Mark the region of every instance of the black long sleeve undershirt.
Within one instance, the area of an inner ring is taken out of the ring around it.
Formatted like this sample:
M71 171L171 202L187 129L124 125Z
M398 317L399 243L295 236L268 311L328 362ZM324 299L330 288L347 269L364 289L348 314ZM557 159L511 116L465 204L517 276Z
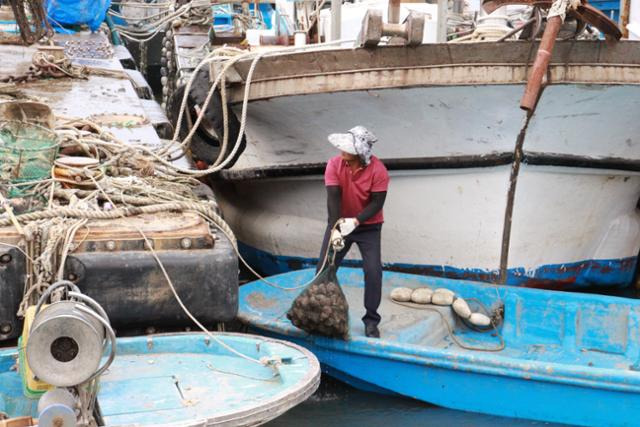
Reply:
M381 210L384 204L386 197L387 192L386 191L382 192L372 192L369 203L365 207L356 217L359 223L363 223L368 220Z
M328 223L331 227L335 224L340 217L341 209L341 190L340 186L327 186L327 199L328 219Z
M341 190L340 186L327 186L327 198L328 222L331 226L340 218L341 206ZM372 192L369 203L365 207L356 217L359 223L363 223L372 217L383 208L387 192L384 192Z

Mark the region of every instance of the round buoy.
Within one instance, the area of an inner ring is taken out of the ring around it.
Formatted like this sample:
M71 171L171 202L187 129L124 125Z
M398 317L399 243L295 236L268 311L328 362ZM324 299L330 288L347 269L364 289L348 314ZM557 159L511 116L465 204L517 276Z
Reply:
M444 306L448 306L452 304L454 300L455 296L454 292L448 289L444 288L437 288L434 292L432 299L432 303L436 305Z
M399 302L409 302L411 301L411 297L413 290L410 288L402 287L398 287L400 288L395 288L391 291L390 296L392 300Z
M430 304L432 300L433 290L426 288L418 288L414 290L411 295L411 302L419 304Z

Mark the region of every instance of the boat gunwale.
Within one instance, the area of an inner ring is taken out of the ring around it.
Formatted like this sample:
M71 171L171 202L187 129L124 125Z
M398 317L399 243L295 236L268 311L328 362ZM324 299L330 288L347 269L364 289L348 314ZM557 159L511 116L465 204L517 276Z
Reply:
M389 171L422 170L448 170L486 168L512 165L514 158L513 152L504 152L485 155L464 155L438 156L418 158L380 158ZM640 159L636 160L616 157L598 158L565 154L524 151L521 160L523 164L534 166L546 166L609 171L633 173L640 173ZM323 176L326 166L326 161L316 163L292 163L281 165L272 165L260 167L226 169L210 176L210 180L239 181L310 176Z
M413 363L437 368L530 380L567 384L598 389L606 388L610 390L629 392L640 392L640 375L634 383L627 381L632 378L623 374L615 375L610 375L611 372L617 373L615 368L588 368L593 371L602 371L589 373L584 370L574 369L567 369L567 364L553 362L527 361L527 369L519 366L518 359L511 357L500 358L507 362L513 362L513 366L506 366L500 361L495 361L487 357L470 355L442 350L425 351L423 347L411 344L401 345L389 345L389 358L397 361ZM278 328L278 322L271 323L253 323L271 332L302 339L312 338L313 345L327 349L379 358L384 358L374 350L370 349L370 339L362 338L356 338L349 341L358 345L343 347L332 342L324 342L324 339L318 340L303 334L299 334L291 328ZM251 318L259 321L259 317L253 316L238 315L239 320L252 324ZM603 381L604 374L608 374L607 381Z
M334 71L318 72L310 73L274 76L261 78L252 78L251 83L263 83L282 80L295 79L299 79L307 77L331 76L360 73L369 73L395 71L404 71L445 68L474 67L505 67L514 68L529 67L529 63L525 62L511 63L498 62L492 63L479 63L462 63L438 64L414 66L376 67ZM640 68L640 64L610 63L586 62L573 62L569 63L552 61L548 64L550 68L559 67L597 67ZM527 83L523 79L522 81L494 82L487 83L487 84L516 85ZM623 82L611 82L605 81L600 84L640 84L640 82L631 83ZM442 86L442 84L425 84L415 86ZM469 83L465 85L475 85L478 83ZM570 79L570 83L579 83ZM455 85L463 85L460 82Z
M249 97L250 101L287 96L348 91L431 86L505 85L524 85L536 43L514 41L506 43L483 42L464 44L424 44L416 47L394 46L385 46L374 48L332 48L320 47L303 51L276 52L265 55L257 64L252 79L252 86ZM640 42L622 41L613 44L600 41L564 41L556 44L549 67L553 83L625 85L623 84L640 84L640 61L633 58L640 58ZM240 102L244 95L244 83L252 62L251 58L238 61L233 67L236 73L230 81L229 94L232 103ZM466 72L468 76L455 76L447 69L470 68L474 67L500 67L505 70L497 73L482 72L471 79L472 73ZM619 79L612 78L605 68L626 68L632 70L634 74L620 73ZM441 75L428 75L426 70L440 70ZM331 87L325 80L331 76ZM423 75L414 75L422 69ZM578 72L570 73L575 68Z
M253 82L263 74L275 78L290 78L292 69L309 69L315 73L319 70L317 61L302 60L306 57L323 56L350 57L321 64L338 71L349 71L352 64L362 64L364 59L371 63L383 63L410 68L429 65L444 66L458 65L462 66L475 64L494 65L532 64L536 48L539 44L526 41L511 41L506 43L500 42L452 43L431 43L413 47L401 46L380 46L373 48L356 47L352 48L330 48L319 46L315 49L310 44L305 51L297 51L272 52L263 56L255 69ZM592 64L596 65L615 64L626 66L633 65L640 65L640 56L633 57L628 50L634 51L640 55L640 41L623 40L612 43L604 41L570 40L557 42L549 64ZM239 60L234 66L243 79L247 74L253 58ZM294 63L298 66L282 70L283 66ZM571 62L569 55L584 59ZM506 59L495 61L496 53ZM382 70L388 67L369 67ZM412 61L414 65L400 65ZM613 56L617 61L608 59ZM498 45L500 49L496 52Z
M440 156L417 158L394 158L390 159L384 158L380 159L385 165L389 171L406 170L451 169L465 169L483 167L490 167L510 165L514 158L513 152L491 153L492 154ZM223 170L216 174L211 175L211 179L234 180L244 180L302 176L323 175L326 167L326 161L316 163L293 163L282 165L272 165L261 167L255 167L239 169L231 169ZM640 160L638 167L640 171Z
M507 65L501 67L508 72L502 74L519 74L519 76L490 80L486 77L496 75L495 70L481 73L482 77L474 80L465 78L451 79L451 73L454 67L425 67L405 69L388 69L362 72L358 70L331 74L306 75L297 77L267 80L252 80L248 100L252 102L292 96L299 96L376 90L444 87L485 86L525 86L528 65L520 64L519 66ZM635 79L621 80L587 79L582 75L591 75L585 69L578 78L567 77L568 71L574 68L579 70L587 67L593 70L601 70L606 67L612 68L613 66L599 64L585 65L549 64L549 72L552 77L550 85L570 84L575 85L630 86L640 85L640 66L636 65L623 67L632 69L637 75ZM231 105L240 105L244 100L245 85L240 86L231 86L228 90ZM431 71L440 69L443 77L428 76L422 79L414 77L415 82L405 75L414 71ZM398 79L392 76L385 79L381 74L390 74L397 71L406 73ZM353 76L348 82L340 82L327 77ZM485 63L477 68L490 68ZM277 85L287 85L285 90ZM332 88L323 88L329 85L329 79ZM509 70L518 72L510 73Z
M627 392L640 392L640 372L613 368L599 368L580 365L579 369L563 363L526 360L503 356L496 352L491 353L481 352L472 353L460 350L456 347L446 349L409 344L401 344L397 342L384 340L378 341L363 337L355 337L348 341L312 336L299 330L279 317L274 320L266 320L259 316L242 312L246 292L260 289L258 281L244 284L240 289L240 299L241 303L238 318L245 323L276 333L296 338L309 340L314 345L328 349L381 358L380 347L385 347L385 354L391 359L404 362L409 362L438 368L540 381ZM506 288L489 284L464 280L455 280L465 286L480 286L486 289L493 288L504 292L500 297L506 300L506 293L522 294L535 293L547 293L552 291L530 288ZM589 300L593 302L602 302L598 295L570 293L579 300ZM606 299L614 299L638 309L640 305L640 301L633 303L626 298L607 296ZM273 276L270 278L297 274L305 269ZM447 279L434 278L446 281Z

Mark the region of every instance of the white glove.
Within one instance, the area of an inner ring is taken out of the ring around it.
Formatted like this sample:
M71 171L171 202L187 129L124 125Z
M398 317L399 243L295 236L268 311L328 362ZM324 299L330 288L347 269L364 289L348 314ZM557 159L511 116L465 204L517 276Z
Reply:
M359 224L358 220L355 218L345 218L341 220L339 225L340 231L343 237L349 235Z

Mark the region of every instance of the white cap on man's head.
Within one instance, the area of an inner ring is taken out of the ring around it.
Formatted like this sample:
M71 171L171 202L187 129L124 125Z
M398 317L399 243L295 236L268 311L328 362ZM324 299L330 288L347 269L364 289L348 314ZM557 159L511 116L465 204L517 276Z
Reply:
M329 135L328 139L330 143L340 150L353 155L358 155L364 164L368 165L372 156L372 152L373 144L377 141L377 137L371 132L363 126L356 126L343 134L338 133Z
M335 147L341 151L354 155L358 154L356 150L354 138L353 134L349 133L336 133L328 135L328 141Z

